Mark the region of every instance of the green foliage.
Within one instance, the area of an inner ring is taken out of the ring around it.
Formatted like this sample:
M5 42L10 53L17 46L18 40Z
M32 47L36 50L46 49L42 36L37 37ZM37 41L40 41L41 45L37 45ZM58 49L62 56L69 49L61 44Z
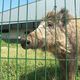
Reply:
M11 59L8 64L8 60L2 60L2 64L1 68L2 66L1 80L10 80L8 79L12 80L16 80L16 76L19 80L26 80L27 77L28 79L29 80L35 80L35 75L37 79L38 80L44 80L45 78L45 71L47 75L47 80L53 80L50 78L54 78L55 70L55 68L56 70L55 65L53 60L47 60L46 63L46 68L45 65L45 61L43 60L36 60L36 62L35 64L35 60L27 60L27 62L26 64L26 60L22 59L24 60L18 60L18 63L16 63L16 59Z
M7 46L7 43L5 41L1 40L1 46Z

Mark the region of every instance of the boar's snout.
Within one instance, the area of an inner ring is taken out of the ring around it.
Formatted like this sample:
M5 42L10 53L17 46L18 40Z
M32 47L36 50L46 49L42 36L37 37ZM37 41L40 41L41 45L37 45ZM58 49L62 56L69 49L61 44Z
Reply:
M25 49L29 47L30 41L28 39L27 41L25 37L21 37L20 40L21 45L23 49Z
M20 40L21 45L23 49L26 49L26 40L22 38Z
M30 43L29 39L28 41L27 39L26 44L29 45Z

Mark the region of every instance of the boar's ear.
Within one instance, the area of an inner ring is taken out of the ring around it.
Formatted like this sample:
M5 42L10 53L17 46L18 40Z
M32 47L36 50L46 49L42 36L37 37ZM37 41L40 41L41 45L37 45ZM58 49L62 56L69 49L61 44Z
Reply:
M46 16L48 19L53 17L54 16L54 12L52 11L50 12L48 12Z
M52 11L48 12L47 15L42 19L45 20L53 20L55 16L55 13Z
M70 19L70 15L71 16L68 11L69 10L67 10L64 8L60 10L57 14L57 16L60 22L61 21L63 25L63 26L67 25Z

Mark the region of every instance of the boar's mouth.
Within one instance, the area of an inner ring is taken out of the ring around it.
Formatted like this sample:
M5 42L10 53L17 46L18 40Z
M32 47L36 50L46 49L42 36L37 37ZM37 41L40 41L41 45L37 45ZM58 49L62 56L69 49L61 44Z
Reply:
M21 47L24 49L26 49L26 41L21 41Z
M21 45L23 49L37 49L38 48L38 44L37 43L34 45L28 40L23 41L25 40L21 40Z
M43 50L44 52L46 49L46 43L47 43L44 37L42 40L36 39L36 41L32 40L34 41L30 41L28 38L26 41L26 38L21 38L20 41L21 45L23 49L35 49L39 48Z

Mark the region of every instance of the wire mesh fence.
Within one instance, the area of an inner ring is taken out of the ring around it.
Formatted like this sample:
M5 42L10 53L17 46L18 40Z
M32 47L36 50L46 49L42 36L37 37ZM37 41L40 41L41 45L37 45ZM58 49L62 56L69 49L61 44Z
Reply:
M31 0L8 0L8 2L5 1L7 0L1 0L0 3L0 48L0 80L79 80L80 78L80 53L80 8L80 1L78 0L32 0L32 3ZM17 7L14 8L12 7L16 5L17 3ZM24 3L24 5L21 4ZM8 10L5 9L7 8Z

